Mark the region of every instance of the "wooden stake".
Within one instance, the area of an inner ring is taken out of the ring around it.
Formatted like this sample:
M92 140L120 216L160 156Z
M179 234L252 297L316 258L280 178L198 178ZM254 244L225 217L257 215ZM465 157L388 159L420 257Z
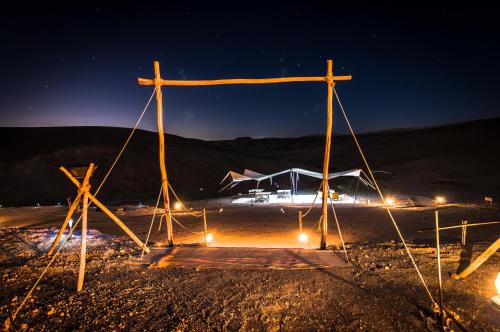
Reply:
M87 235L87 223L88 201L88 190L91 188L88 185L84 190L83 198L82 219L82 228L81 241L80 262L77 285L77 292L81 291L83 287L85 271L86 259Z
M328 184L329 164L330 158L331 138L333 122L333 88L334 84L333 75L333 60L327 60L327 72L326 76L327 88L327 123L325 139L324 161L323 166L323 173L322 186L323 190L322 203L321 232L321 236L320 249L324 250L327 246L326 239L327 239L328 221L328 194L329 196Z
M89 182L91 176L94 169L94 165L95 164L91 163L85 174L84 178L81 185L78 181L76 181L78 189L78 193L76 197L70 206L69 210L61 227L61 228L56 237L47 254L48 256L52 255L52 254L60 240L66 228L68 223L79 204L81 198L85 191L85 189ZM60 167L60 170L68 176L69 175L71 176L70 179L73 178L69 172L63 167Z
M302 216L302 211L300 210L298 211L299 223L299 232L301 235L303 227Z
M162 84L162 79L160 73L160 66L158 61L154 61L154 67L155 77L154 81L156 94L157 106L157 119L159 139L159 159L162 181L162 185L167 228L167 246L171 247L174 245L173 238L173 229L169 201L169 194L168 181L165 160L165 151L164 136L163 119L162 96L162 92L161 88Z
M462 228L462 232L461 237L462 246L465 246L466 244L466 238L467 226L463 226ZM467 225L468 221L466 219L462 219L462 225Z
M205 242L205 245L208 246L208 244L209 244L207 239L208 233L207 223L206 216L206 212L205 208L202 209L203 215L203 226Z
M439 293L439 299L440 315L441 325L444 326L443 298L442 289L441 265L440 256L440 248L439 227L439 223L438 210L435 210L435 219L436 237L436 241L437 261L438 271Z

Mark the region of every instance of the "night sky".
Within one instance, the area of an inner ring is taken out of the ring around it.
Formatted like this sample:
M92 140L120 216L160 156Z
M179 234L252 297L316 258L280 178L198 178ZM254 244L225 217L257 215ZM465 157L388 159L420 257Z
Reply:
M323 76L326 70L326 58L334 59L334 74L353 74L353 81L338 82L336 87L356 129L364 132L399 127L429 126L499 116L500 61L500 28L496 10L471 2L468 7L437 5L429 7L374 5L359 6L337 5L333 1L274 4L270 2L236 1L232 5L179 2L172 4L141 1L133 5L48 5L42 9L30 7L26 4L16 9L3 8L0 22L2 78L0 85L0 126L107 126L132 127L153 89L137 85L137 76L152 78L154 60L160 60L162 77L173 79L202 79L291 76ZM325 126L326 85L318 83L293 83L277 85L198 87L164 87L165 125L168 133L205 139L228 139L242 136L261 137L278 137L322 134ZM156 130L155 103L140 128ZM342 133L345 129L337 111L333 130Z

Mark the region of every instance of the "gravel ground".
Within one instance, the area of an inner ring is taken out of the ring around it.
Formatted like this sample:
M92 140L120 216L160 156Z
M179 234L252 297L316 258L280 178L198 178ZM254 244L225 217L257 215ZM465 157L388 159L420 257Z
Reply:
M69 241L14 322L15 330L51 331L56 330L164 330L193 331L220 330L228 331L241 330L324 330L369 331L435 330L430 302L401 246L394 241L374 242L358 242L347 247L354 266L340 269L270 270L151 268L142 264L138 258L140 254L133 242L121 236L107 235L91 228L89 236L88 257L84 290L80 294L75 293L79 256L79 234ZM467 279L455 282L450 277L470 254L474 258L492 242L476 242L465 249L456 244L446 244L442 252L445 307L455 311L469 330L486 331L500 331L499 314L490 304L490 297L495 294L493 281L499 270L500 257L498 253ZM7 323L9 306L14 311L49 260L44 255L56 228L34 228L5 228L0 230L1 251L0 262L5 292L0 304L0 318ZM411 249L433 294L437 298L436 256L433 248L425 244L412 244Z

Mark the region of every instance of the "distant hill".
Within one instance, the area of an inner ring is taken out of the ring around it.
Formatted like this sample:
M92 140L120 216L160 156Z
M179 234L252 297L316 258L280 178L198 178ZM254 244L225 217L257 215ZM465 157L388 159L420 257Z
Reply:
M485 194L500 198L500 158L498 154L500 143L500 118L484 120L424 129L405 129L363 134L359 138L373 169L391 172L393 177L381 181L382 185L390 191L426 196L442 193L453 199L480 201ZM99 166L91 183L96 187L129 133L131 129L104 127L7 128L0 128L0 204L5 206L20 205L65 203L65 197L74 196L74 186L57 170L60 165L94 162ZM165 134L168 177L180 195L189 199L201 199L215 196L220 188L219 182L228 170L242 171L247 168L264 173L291 167L302 167L320 171L322 166L324 138L320 136L309 136L296 138L267 138L261 139L241 138L230 141L204 141ZM104 201L112 203L150 201L156 197L160 184L157 133L138 130L105 186L99 195ZM335 135L333 139L332 170L343 170L353 168L364 168L351 137L346 135Z

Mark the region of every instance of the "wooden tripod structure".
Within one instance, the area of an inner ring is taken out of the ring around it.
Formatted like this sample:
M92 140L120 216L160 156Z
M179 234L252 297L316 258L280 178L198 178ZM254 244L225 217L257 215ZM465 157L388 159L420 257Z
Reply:
M112 220L142 249L147 253L151 252L140 239L115 215L98 200L94 195L90 193L90 186L89 181L94 169L94 165L92 162L87 169L81 183L80 183L78 179L69 172L66 168L61 166L60 170L75 184L78 189L77 195L71 204L62 226L48 252L49 257L51 255L59 242L69 222L81 199L83 198L82 217L82 229L81 242L80 263L77 286L77 291L80 292L83 287L86 258L87 232L87 216L89 201L90 200Z
M352 80L352 76L333 76L333 60L327 60L326 76L292 77L249 79L230 79L208 80L171 80L163 79L160 74L160 66L158 61L154 61L154 69L155 75L154 79L150 79L138 78L139 85L150 86L155 86L157 105L157 114L159 141L160 163L160 167L162 178L162 184L167 226L167 241L169 246L173 246L173 234L172 221L170 213L168 190L168 181L165 163L162 96L161 86L206 86L236 84L269 84L299 82L324 82L327 86L327 121L323 167L322 190L321 241L319 249L326 249L326 241L328 224L327 220L328 208L328 176L330 157L332 129L333 123L333 91L336 81Z

